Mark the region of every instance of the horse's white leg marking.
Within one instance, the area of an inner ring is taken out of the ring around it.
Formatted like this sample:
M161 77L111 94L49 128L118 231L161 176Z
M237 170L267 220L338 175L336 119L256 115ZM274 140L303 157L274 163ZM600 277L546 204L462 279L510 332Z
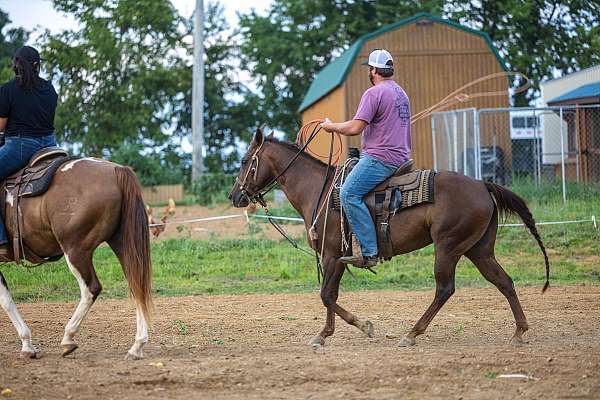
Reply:
M79 285L81 294L80 301L74 313L65 328L65 333L61 344L66 345L75 344L73 339L76 333L78 332L80 325L94 302L93 296L78 270L74 267L69 259L68 255L64 255L70 270L77 280Z
M131 358L138 359L143 358L143 348L148 341L148 325L138 305L136 308L137 330L135 342L131 348L128 352L128 354Z
M36 351L31 342L31 332L18 311L10 293L3 283L1 278L0 280L0 304L9 317L15 328L22 342L22 353L28 353L32 355L36 355Z

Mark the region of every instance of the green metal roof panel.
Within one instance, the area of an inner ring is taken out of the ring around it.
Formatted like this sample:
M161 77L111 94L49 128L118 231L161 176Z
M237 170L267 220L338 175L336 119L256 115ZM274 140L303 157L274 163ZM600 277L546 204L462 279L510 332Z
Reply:
M449 20L434 16L428 13L422 12L397 22L384 26L377 30L364 35L355 41L344 53L321 70L317 75L311 84L298 110L300 113L319 100L344 82L355 60L364 44L369 40L405 25L415 22L420 19L427 18L439 23L451 26L469 33L477 35L483 38L493 52L498 61L504 70L508 72L508 68L495 47L487 33L466 27L454 21Z

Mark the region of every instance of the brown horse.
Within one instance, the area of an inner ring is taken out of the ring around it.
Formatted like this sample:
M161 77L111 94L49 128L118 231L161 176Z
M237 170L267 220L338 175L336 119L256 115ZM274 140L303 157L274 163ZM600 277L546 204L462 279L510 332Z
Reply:
M537 231L534 220L524 201L520 197L501 186L476 180L451 172L441 172L436 175L434 186L435 203L418 205L396 214L390 221L390 234L395 255L408 253L433 243L435 248L434 272L436 281L436 290L433 302L414 326L400 341L401 346L414 345L416 336L423 334L436 314L455 291L455 266L463 254L472 261L486 279L495 285L508 300L516 322L516 330L512 338L514 344L523 343L522 335L529 328L511 279L499 264L494 255L494 250L499 212L513 212L519 215L537 241L544 255L546 266L546 289L548 285L549 265L545 249ZM242 161L240 174L230 194L230 199L235 207L246 207L251 199L258 199L263 188L275 179L286 195L291 204L304 219L311 248L320 251L323 247L322 260L324 276L321 292L321 298L327 310L325 328L309 342L315 346L325 345L325 338L333 334L336 314L348 323L355 326L370 337L374 334L372 323L367 320L363 321L337 303L340 281L346 266L338 261L341 256L340 213L329 209L327 216L327 232L323 237L324 212L315 224L318 237L315 244L310 238L311 219L317 203L327 166L303 152L295 161L290 169L285 169L300 149L295 145L279 141L271 137L265 139L259 129Z
M131 169L104 160L86 158L68 161L58 169L47 192L41 196L21 199L20 204L23 214L22 234L25 246L39 256L48 257L64 254L68 267L78 281L81 297L79 303L66 327L62 342L63 356L71 353L77 349L74 337L102 288L96 275L92 261L94 251L102 242L107 242L118 257L129 285L130 293L135 300L137 313L137 331L135 342L127 354L127 358L138 359L143 357L143 348L148 340L148 325L151 320L152 306L151 283L151 267L148 222L138 180ZM22 341L21 357L35 358L39 354L31 342L31 333L15 306L4 277L0 274L0 303L15 327ZM6 201L6 220L10 221L14 212L14 200L9 194ZM9 238L12 234L8 223Z

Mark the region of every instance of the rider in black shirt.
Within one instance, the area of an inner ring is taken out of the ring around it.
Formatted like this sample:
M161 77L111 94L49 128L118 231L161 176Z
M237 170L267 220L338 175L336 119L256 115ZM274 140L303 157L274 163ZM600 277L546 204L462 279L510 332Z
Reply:
M13 58L13 69L16 77L0 87L0 133L4 132L5 145L0 145L0 182L4 180L27 164L29 160L36 152L45 147L56 146L56 141L54 133L54 119L57 102L57 94L51 83L39 77L40 67L40 55L33 47L26 46L17 50ZM2 218L0 218L0 262L7 254L8 250L6 233ZM6 207L3 203L0 207Z

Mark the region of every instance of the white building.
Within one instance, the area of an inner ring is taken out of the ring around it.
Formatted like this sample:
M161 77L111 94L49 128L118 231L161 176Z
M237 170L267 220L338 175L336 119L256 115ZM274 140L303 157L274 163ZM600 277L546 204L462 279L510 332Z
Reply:
M563 148L565 152L565 160L572 159L577 151L577 142L576 131L573 129L569 129L565 120L576 111L564 110L562 123L558 112L552 111L546 111L541 114L541 123L543 134L542 144L543 164L557 164L561 163L561 126L562 124L563 142ZM600 83L600 64L568 75L563 77L547 81L540 84L542 103L542 107L546 107L568 99L575 99L583 93L588 85L596 83Z

